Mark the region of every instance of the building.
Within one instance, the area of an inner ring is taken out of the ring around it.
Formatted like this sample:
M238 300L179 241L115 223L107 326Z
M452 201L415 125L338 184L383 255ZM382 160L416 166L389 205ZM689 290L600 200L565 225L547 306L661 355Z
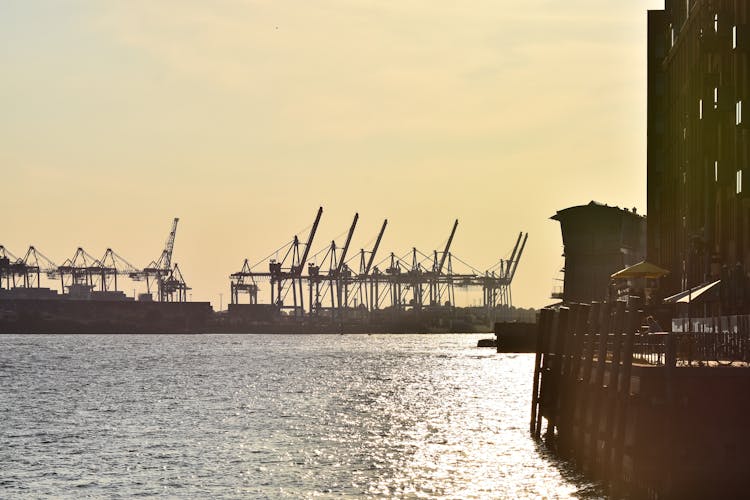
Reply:
M748 52L750 48L749 3L745 0L665 0L665 10L650 11L648 15L648 138L647 166L648 260L672 272L661 281L665 295L720 278L725 269L750 268L750 158L748 148L748 134L750 129L750 83L748 76Z
M632 211L598 203L591 201L588 205L575 206L558 211L551 219L559 221L561 228L565 259L563 292L553 297L562 299L564 303L602 301L608 298L611 274L641 261L645 258L646 232L646 218L636 212L635 207Z

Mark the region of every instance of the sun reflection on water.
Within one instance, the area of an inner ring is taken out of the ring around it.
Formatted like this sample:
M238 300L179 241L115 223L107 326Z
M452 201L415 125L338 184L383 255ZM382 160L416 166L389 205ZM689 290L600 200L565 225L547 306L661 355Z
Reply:
M8 416L0 440L0 460L4 465L4 484L0 485L0 496L17 496L24 486L39 495L64 496L73 486L80 495L101 496L154 495L158 496L232 498L597 498L599 491L551 459L528 436L528 420L533 355L504 355L476 347L477 335L351 336L219 336L181 337L0 337L0 364L6 373L1 410ZM37 432L28 428L41 414L47 419ZM64 455L76 457L75 463L60 460Z

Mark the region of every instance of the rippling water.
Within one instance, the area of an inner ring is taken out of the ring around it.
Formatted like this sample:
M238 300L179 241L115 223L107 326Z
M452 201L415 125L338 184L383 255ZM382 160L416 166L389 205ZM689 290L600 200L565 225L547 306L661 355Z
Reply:
M528 436L528 417L533 355L504 355L475 347L478 335L331 335L309 336L249 335L147 336L0 336L0 497L117 497L150 496L188 498L253 498L364 497L537 498L596 497L596 490L543 453Z

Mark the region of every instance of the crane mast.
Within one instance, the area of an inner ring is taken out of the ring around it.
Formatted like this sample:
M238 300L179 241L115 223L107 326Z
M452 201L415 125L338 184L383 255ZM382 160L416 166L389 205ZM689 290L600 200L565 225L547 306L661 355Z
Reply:
M448 255L452 241L454 237L458 224L458 220L456 219L453 226L451 233L446 244L445 250L444 250L437 268L436 270L436 274L440 274L444 265L446 259Z
M354 232L359 216L356 212L348 233L347 238L337 265L336 274L338 275L341 271L345 262L347 253L350 245L352 236Z
M520 260L528 238L528 233L526 233L524 237L517 255L514 261L513 258L509 264L509 268L512 264L512 271L509 272L509 282L513 280L518 264ZM519 238L520 241L520 235Z
M319 207L315 220L308 236L308 239L302 256L300 260L299 266L293 269L293 273L296 277L300 276L307 260L321 217L323 212L323 208Z
M389 220L385 219L382 226L372 250L363 275L368 275L370 271L380 244L383 235L387 225L388 221Z
M156 267L167 273L171 272L171 263L178 222L179 222L179 218L174 218L169 235L166 241L164 250L163 250Z

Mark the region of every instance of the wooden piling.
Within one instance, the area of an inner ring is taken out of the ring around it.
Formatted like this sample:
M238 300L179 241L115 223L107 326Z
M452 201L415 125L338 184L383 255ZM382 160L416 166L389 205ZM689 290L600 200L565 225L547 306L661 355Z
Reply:
M544 352L545 339L548 335L548 329L551 328L552 318L554 311L550 309L543 309L540 313L538 329L534 373L533 378L532 401L530 424L530 432L533 436L538 438L540 430L537 427L537 415L539 411L540 380L541 372L542 359Z
M584 304L576 304L573 308L573 317L572 326L569 330L569 346L562 398L562 406L559 439L559 452L562 458L575 458L576 422L580 389L580 378L581 358L585 332L587 325L590 305Z
M564 354L568 330L569 316L569 308L565 307L561 307L558 313L557 327L555 333L554 345L548 370L546 374L547 382L547 392L545 404L548 417L547 434L546 432L545 443L550 448L555 445L555 436L558 420L558 411L560 403L560 392Z
M588 470L589 460L589 449L587 441L592 439L593 433L592 428L596 422L591 417L590 406L596 387L592 385L592 372L594 355L598 346L597 342L601 326L601 303L594 302L590 309L583 356L581 390L579 405L580 411L579 430L575 444L578 463L582 470Z
M549 407L550 393L550 379L551 365L554 360L552 353L556 340L557 325L559 320L559 315L553 310L551 310L546 327L546 334L542 341L542 357L540 367L539 401L535 427L535 437L539 440L541 434L543 413Z
M556 451L560 457L565 459L569 458L571 422L571 412L574 406L572 398L574 373L573 373L574 358L577 342L577 338L576 334L580 304L573 304L569 310L568 324L562 357L562 364L560 372L560 383L558 391L559 396L558 401L558 417Z
M641 319L639 311L630 311L628 315L623 347L619 381L616 399L614 403L615 409L613 427L611 468L609 472L613 496L617 497L621 489L623 477L623 457L625 453L624 444L627 424L634 342L635 334Z
M604 303L600 309L599 323L596 341L596 364L591 382L592 394L590 400L591 412L591 423L587 456L588 460L585 466L593 475L599 474L597 468L599 449L599 435L602 430L601 417L604 413L601 408L604 401L604 391L603 387L606 364L607 342L612 320L613 309L611 303Z

